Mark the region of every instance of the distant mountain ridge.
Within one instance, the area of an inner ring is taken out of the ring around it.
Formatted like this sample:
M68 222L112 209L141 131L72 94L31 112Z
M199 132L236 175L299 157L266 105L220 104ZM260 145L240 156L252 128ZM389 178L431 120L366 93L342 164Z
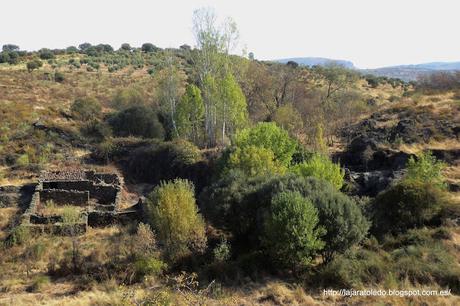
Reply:
M413 81L421 76L440 71L444 71L446 72L460 70L460 62L433 62L417 64L391 66L372 69L357 69L351 61L330 59L326 58L310 57L298 57L296 58L290 58L275 60L276 62L285 63L293 61L300 65L307 66L337 64L350 69L355 69L365 74L370 74L378 76L382 76L401 79L405 81Z
M283 59L275 60L276 62L285 63L290 62L288 61L293 61L299 64L300 65L307 66L311 67L317 65L323 66L324 65L336 64L350 69L354 69L356 68L352 62L350 61L325 58L317 57L296 57L292 58L287 58Z

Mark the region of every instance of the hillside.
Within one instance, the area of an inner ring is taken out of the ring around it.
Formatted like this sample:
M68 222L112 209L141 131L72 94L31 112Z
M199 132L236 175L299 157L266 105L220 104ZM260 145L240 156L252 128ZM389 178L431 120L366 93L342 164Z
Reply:
M212 54L188 47L164 50L145 44L141 48L124 46L117 51L106 45L82 45L78 48L19 53L14 62L0 64L0 305L279 305L458 304L460 291L460 93L455 84L410 84L393 79L365 77L345 67L307 67L257 61L226 54L224 50ZM450 290L446 296L353 296L327 295L323 289Z

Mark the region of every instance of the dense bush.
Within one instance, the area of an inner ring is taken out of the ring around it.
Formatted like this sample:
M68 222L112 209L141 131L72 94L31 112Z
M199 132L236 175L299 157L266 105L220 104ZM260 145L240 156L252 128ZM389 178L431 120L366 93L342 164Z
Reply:
M288 166L296 149L296 142L292 139L291 139L286 131L279 127L274 123L258 123L255 127L242 130L236 134L233 143L234 146L243 150L246 148L251 146L260 147L270 150L274 153L275 159L285 166Z
M193 184L186 180L177 179L169 182L164 182L157 186L149 196L146 205L146 215L149 221L155 229L159 240L165 247L166 256L173 262L186 256L193 252L203 252L206 246L205 226L204 221L198 211L195 200Z
M136 149L129 154L127 166L127 172L131 178L137 181L146 182L157 184L164 180L169 180L177 178L181 178L191 180L195 185L197 190L201 190L209 181L212 176L212 171L209 165L204 160L198 148L192 144L188 142L180 140L175 141L148 145Z
M45 48L38 50L39 57L44 60L54 59L54 53L50 50Z
M39 68L43 66L43 62L38 59L33 59L35 60L28 61L26 65L28 72L32 72L34 70Z
M310 176L330 182L338 190L342 188L344 181L344 177L345 173L343 169L339 165L332 162L328 157L318 154L314 154L312 157L301 163L295 165L291 167L290 171L299 175L306 177Z
M120 111L110 117L108 121L112 128L115 135L124 137L127 136L138 136L146 138L157 138L162 139L164 136L164 129L158 119L157 113L152 108L141 106L134 106Z
M236 239L247 241L253 247L257 247L262 231L264 219L270 210L272 198L278 193L283 192L297 191L312 202L318 210L320 223L327 231L323 238L325 246L322 252L325 260L329 260L338 252L343 252L363 239L367 232L369 225L360 209L352 199L341 193L327 182L310 177L304 178L292 174L275 178L259 177L247 179L242 173L230 173L217 182L208 187L203 193L199 200L204 214L217 226L228 229L234 234Z
M412 156L409 160L407 166L407 174L405 178L406 181L427 183L442 189L445 187L444 177L442 173L446 166L443 162L439 161L435 158L429 150L428 152L424 152L418 155L416 161Z
M79 120L86 121L93 120L100 116L101 108L100 102L96 99L91 97L81 98L77 99L72 103L71 108L71 112L73 117Z
M145 102L143 97L140 92L134 89L130 88L127 89L119 90L115 95L111 103L113 107L119 110L121 110L132 107L137 106L141 106L145 105Z
M308 265L316 253L324 247L324 243L320 237L325 233L324 229L318 226L319 219L317 210L310 201L297 192L284 192L276 195L272 199L270 211L264 225L264 231L262 243L273 261L283 267L287 267L296 270L296 268Z
M257 147L252 145L244 148L237 147L233 152L231 152L228 158L225 171L227 172L233 169L239 169L248 176L252 177L262 175L284 174L286 170L286 167L276 159L272 151L263 147Z
M408 229L424 225L431 221L438 213L445 200L443 192L438 188L430 183L415 181L402 181L383 192L376 197L371 206L373 222L373 230L376 235L382 235L390 232L394 233L403 232Z

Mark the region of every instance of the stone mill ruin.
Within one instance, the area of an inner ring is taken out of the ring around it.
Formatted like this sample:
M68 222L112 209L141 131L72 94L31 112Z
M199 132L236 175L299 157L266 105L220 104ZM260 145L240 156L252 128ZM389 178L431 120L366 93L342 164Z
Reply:
M62 170L60 171L46 171L41 174L32 196L30 204L22 218L22 225L28 227L34 233L40 234L44 233L62 235L72 235L85 233L88 226L95 227L105 226L117 223L121 223L138 218L141 202L126 209L121 208L122 194L122 178L114 173L100 173L90 170Z

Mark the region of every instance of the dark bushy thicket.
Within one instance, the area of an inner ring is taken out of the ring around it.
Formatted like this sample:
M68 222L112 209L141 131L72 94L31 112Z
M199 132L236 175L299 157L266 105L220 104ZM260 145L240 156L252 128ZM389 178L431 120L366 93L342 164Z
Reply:
M187 179L193 182L198 192L209 182L212 175L212 167L209 162L204 160L198 148L189 142L183 141L174 141L148 145L138 148L130 153L126 167L129 177L137 181L146 182L153 184L158 184L164 180L169 180L177 178Z
M382 235L386 233L399 233L411 228L422 226L433 220L439 212L444 202L444 192L432 184L416 181L403 181L378 195L373 202L371 209L373 217L373 231L377 235Z
M336 252L342 252L363 239L367 232L369 224L363 215L360 209L352 199L336 190L330 183L310 177L301 177L294 175L281 176L270 179L258 178L246 179L240 174L233 173L207 188L203 193L200 200L204 214L217 226L222 226L233 232L237 239L247 240L251 244L258 243L262 230L263 223L270 208L271 201L274 196L282 192L298 192L313 203L318 210L319 225L324 227L327 232L322 238L325 243L323 254L326 261L331 259Z
M134 106L116 113L108 119L108 122L111 126L115 135L123 137L132 136L137 136L147 138L154 138L163 139L164 135L164 130L158 119L157 113L149 107L139 106Z

